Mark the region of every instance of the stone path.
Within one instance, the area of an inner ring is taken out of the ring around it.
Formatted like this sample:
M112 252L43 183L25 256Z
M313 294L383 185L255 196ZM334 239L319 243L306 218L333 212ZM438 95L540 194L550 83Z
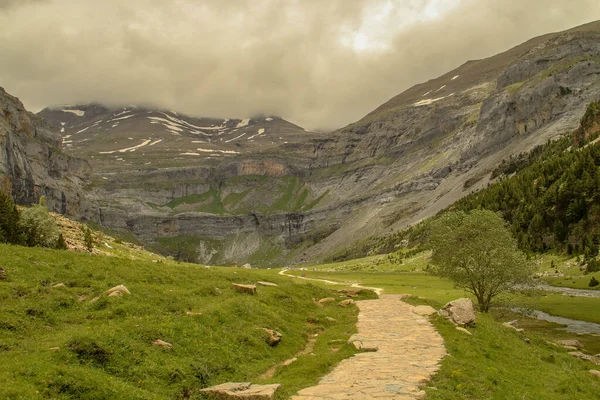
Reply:
M403 295L382 295L380 299L359 301L356 303L360 310L358 324L358 334L351 340L362 342L362 348L377 349L377 351L361 353L343 361L330 373L323 378L318 385L301 390L292 400L341 399L375 399L384 398L404 400L421 398L425 394L418 386L427 380L438 370L440 361L446 354L442 338L425 317L412 313L413 307L401 301Z

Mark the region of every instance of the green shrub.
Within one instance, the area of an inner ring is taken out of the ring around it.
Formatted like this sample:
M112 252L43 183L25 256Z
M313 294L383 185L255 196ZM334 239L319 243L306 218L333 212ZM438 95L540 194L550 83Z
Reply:
M590 281L588 286L590 287L594 287L599 285L600 283L595 277L592 277Z
M54 219L49 213L47 208L40 204L23 209L20 220L20 226L23 232L25 240L25 244L31 247L37 246L54 248L57 244L59 237L59 230Z

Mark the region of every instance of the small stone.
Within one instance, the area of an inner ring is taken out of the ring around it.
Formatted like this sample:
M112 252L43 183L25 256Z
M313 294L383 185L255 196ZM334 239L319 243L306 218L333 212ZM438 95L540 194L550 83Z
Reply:
M129 290L123 285L118 285L108 290L107 293L110 297L111 293L118 292L116 291L121 292L121 294L116 296L121 296L124 294L131 294Z
M590 373L595 376L599 378L600 378L600 371L596 370L589 370Z
M108 294L108 297L123 297L123 292L120 291L120 290L116 290L111 292Z
M261 286L270 287L278 287L278 285L274 283L263 281L257 281L256 284Z
M531 340L528 338L526 338L524 339L525 343L530 344L531 344Z
M327 298L325 298L318 300L319 305L320 304L325 304L337 301L333 298L329 297Z
M338 303L339 306L344 307L350 306L355 304L354 300L350 299L346 299L348 300L344 300Z
M270 346L274 346L278 344L281 340L282 338L282 334L274 330L267 328L262 328L268 335L266 341Z
M153 346L158 347L164 348L169 350L173 348L173 345L167 342L160 339L156 339L152 344Z
M573 346L564 346L562 347L566 350L573 351L577 351L578 349L577 347Z
M504 322L502 325L509 328L516 330L518 332L522 332L525 330L517 327L518 320L513 320L515 321Z
M4 268L0 268L0 281L5 281L7 280L7 276L6 272Z
M413 312L413 313L422 316L429 316L434 314L438 312L433 308L433 307L425 305L421 305L414 307Z
M600 358L594 356L588 355L579 351L572 351L567 353L577 358L587 361L589 361L597 365L600 365Z
M56 351L60 350L60 347L52 347L47 350Z
M257 291L256 290L256 286L254 285L248 285L232 283L232 288L237 291L237 292L246 294L255 295Z
M98 297L94 297L90 302L90 303L94 303L100 299L102 297L100 296L96 296Z
M329 317L324 318L329 322L337 322L337 320L335 318Z
M456 327L456 330L459 331L463 332L469 335L472 335L472 333L466 329L462 327Z
M52 286L54 288L61 288L67 286L63 283L59 283Z
M78 301L80 302L84 302L87 298L87 296L83 295L79 295L78 297Z
M188 311L187 310L186 315L191 316L198 316L203 314L200 312L196 312Z

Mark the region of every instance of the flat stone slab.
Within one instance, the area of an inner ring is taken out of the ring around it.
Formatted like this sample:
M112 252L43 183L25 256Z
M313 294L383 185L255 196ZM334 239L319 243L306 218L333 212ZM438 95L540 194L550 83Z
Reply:
M413 312L418 315L425 316L436 314L438 312L433 307L425 305L420 305L415 307L414 306Z
M255 385L249 382L238 382L234 383L230 382L200 390L201 393L212 395L219 399L230 400L242 399L249 400L269 400L273 399L276 391L281 385L277 384L263 385Z
M278 284L272 283L273 282L261 281L257 281L256 284L260 286L271 287L278 287Z
M376 351L360 353L343 361L331 372L322 378L319 384L299 391L291 400L304 400L321 399L325 400L344 399L377 399L381 398L401 400L420 399L426 394L420 389L420 385L429 380L439 368L439 363L446 354L443 340L425 316L414 313L414 307L401 301L402 295L382 295L380 299L357 301L356 304L359 308L358 333L351 338L350 343L359 342Z

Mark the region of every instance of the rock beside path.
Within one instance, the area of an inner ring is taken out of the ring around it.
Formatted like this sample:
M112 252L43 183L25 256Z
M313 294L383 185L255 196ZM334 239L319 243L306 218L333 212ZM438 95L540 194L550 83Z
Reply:
M413 310L413 314L414 313L421 316L429 316L437 313L437 312L433 307L425 305L418 305L420 306L416 306Z
M238 292L241 293L247 294L254 295L257 293L256 289L256 285L248 285L232 283L232 288Z
M256 284L260 286L271 287L278 287L278 284L272 283L273 282L261 281L257 281Z
M274 399L275 393L281 385L277 384L263 385L255 385L249 382L243 382L239 383L226 383L207 388L200 390L200 393L202 393L215 396L217 399L230 400L237 400L241 399L252 400L269 400Z
M457 325L475 327L476 317L474 307L472 301L467 298L459 298L461 299L453 300L445 305L440 312L440 315L447 317L450 320Z
M338 302L340 303L337 304L342 307L347 307L355 304L354 300L350 299L349 299Z

